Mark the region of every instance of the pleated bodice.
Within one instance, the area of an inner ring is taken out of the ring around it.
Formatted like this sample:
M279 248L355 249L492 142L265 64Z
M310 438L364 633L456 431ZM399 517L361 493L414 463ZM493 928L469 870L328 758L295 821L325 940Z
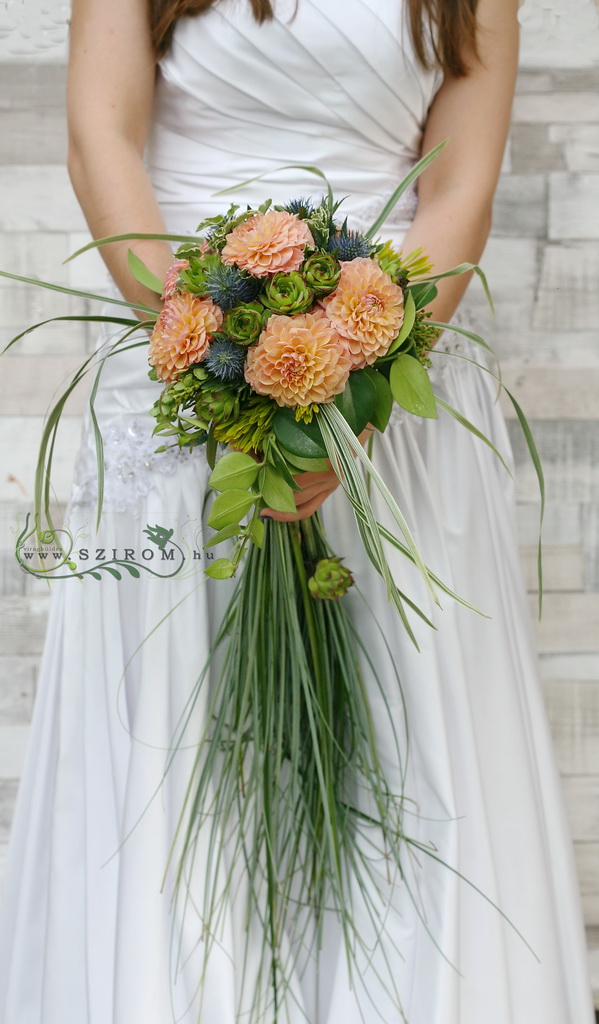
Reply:
M438 71L425 72L415 58L404 7L399 0L304 0L278 0L274 19L259 26L252 15L249 0L223 0L203 15L178 21L171 47L160 63L148 164L155 189L168 221L184 230L193 230L189 220L191 209L202 215L222 208L228 197L214 197L218 190L261 174L265 177L231 196L232 201L257 203L270 196L277 202L289 198L289 192L317 195L323 191L322 181L303 171L274 172L288 164L315 164L328 176L337 197L347 196L342 209L359 220L372 220L382 202L419 155L427 113L442 79ZM393 223L408 222L413 215L414 197L409 195L395 214Z

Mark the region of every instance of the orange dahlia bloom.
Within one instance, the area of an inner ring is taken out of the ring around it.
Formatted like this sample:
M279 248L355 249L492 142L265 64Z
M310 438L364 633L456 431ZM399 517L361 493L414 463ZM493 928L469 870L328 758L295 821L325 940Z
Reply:
M251 387L258 393L272 397L280 406L294 407L329 402L344 389L351 367L351 360L345 344L322 311L318 311L291 316L271 315L256 345L248 349L245 376Z
M298 270L304 259L304 250L307 245L313 245L314 241L308 226L297 216L286 211L269 210L264 214L257 214L240 223L227 237L226 243L221 253L222 261L227 264L235 264L256 277L262 277L279 272L290 272Z
M177 288L178 277L180 270L185 269L189 267L189 261L184 259L176 259L169 268L165 276L161 298L165 301L173 297L176 292Z
M352 360L352 368L365 367L386 353L393 340L397 337L404 319L404 304L402 291L372 258L360 257L350 261L341 263L341 274L336 290L321 300L321 305L341 336L346 338Z
M214 332L218 331L223 323L223 311L209 298L200 299L188 292L184 291L173 295L166 303L156 321L150 340L149 359L161 380L168 382L172 381L190 365L201 361L205 356Z

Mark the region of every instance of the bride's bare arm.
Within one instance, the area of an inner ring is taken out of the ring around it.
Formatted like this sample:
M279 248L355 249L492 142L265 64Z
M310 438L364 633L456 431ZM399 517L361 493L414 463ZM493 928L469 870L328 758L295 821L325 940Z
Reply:
M69 138L68 168L72 183L94 238L131 232L164 233L166 228L142 160L153 97L156 63L152 47L148 14L148 0L73 0L67 97ZM128 269L127 248L131 247L162 280L172 258L169 243L160 241L135 241L102 247L101 251L110 272L124 296L131 301L142 301L158 309L160 304L156 296L135 281Z
M479 0L477 11L479 61L472 60L472 69L466 77L446 78L435 98L428 116L422 146L423 155L448 137L451 142L420 178L418 212L403 245L405 254L421 246L437 270L442 271L464 262L477 263L482 255L491 225L492 203L500 171L509 124L517 67L518 45L517 0ZM307 474L297 479L304 489L295 496L299 512L293 515L268 511L273 518L284 521L306 518L319 508L339 482L331 471L319 474ZM469 276L463 275L440 282L438 297L430 307L436 320L447 321L453 314L468 284Z
M492 206L507 137L517 70L518 48L517 0L479 0L477 11L479 61L472 60L470 73L465 77L445 79L433 103L427 120L422 147L423 155L444 140L449 139L447 147L419 179L419 210L403 245L404 253L422 246L437 270L444 271L463 262L477 263L481 258L491 226ZM439 286L439 295L431 307L436 319L447 321L454 312L468 284L468 275L443 280Z

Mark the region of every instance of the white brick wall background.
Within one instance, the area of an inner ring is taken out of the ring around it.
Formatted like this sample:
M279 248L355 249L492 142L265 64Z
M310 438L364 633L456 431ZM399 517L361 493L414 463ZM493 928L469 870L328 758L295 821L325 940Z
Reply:
M494 321L486 313L480 290L473 284L468 302L502 360L505 378L530 418L547 477L548 503L544 533L546 590L543 621L537 630L540 663L574 839L585 914L599 987L599 732L599 288L599 71L573 46L565 56L561 46L561 68L541 66L538 53L520 73L510 140L496 202L493 232L483 261L498 309ZM77 324L48 326L25 339L0 361L0 870L1 874L16 789L23 759L48 606L48 590L17 572L12 550L17 517L31 507L34 463L43 417L53 392L91 346L94 331ZM0 57L0 268L96 290L105 278L95 254L65 266L61 261L85 240L85 225L65 172L64 69L60 62ZM0 281L0 346L34 320L84 309L86 302ZM509 420L516 458L521 551L533 607L536 601L535 550L538 513L537 483L516 422ZM57 499L66 499L78 436L81 399L72 401L64 426L56 473Z

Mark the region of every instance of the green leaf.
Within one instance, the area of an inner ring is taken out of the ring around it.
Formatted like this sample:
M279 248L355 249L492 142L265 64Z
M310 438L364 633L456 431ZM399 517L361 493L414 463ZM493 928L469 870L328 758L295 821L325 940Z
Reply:
M256 480L261 466L249 455L241 452L229 452L221 457L210 477L209 484L215 490L224 492L234 489L240 489L247 490Z
M295 513L297 509L293 490L272 465L266 465L261 472L260 479L262 497L267 507L279 512L288 513Z
M236 566L232 561L226 558L221 558L216 560L213 564L204 570L205 575L215 579L223 580L233 577L236 571Z
M337 408L332 404L325 404L322 409L322 430L334 471L342 480L342 485L353 505L360 534L368 555L385 582L389 598L393 601L409 633L409 624L402 609L402 605L396 601L397 589L384 554L373 510L361 472L356 468L356 462L360 463L385 502L393 518L400 528L432 599L439 605L439 600L417 546L404 516L380 474L360 444L356 445L353 433Z
M205 422L200 420L197 418L181 414L179 414L179 418L181 421L196 427L206 433L205 426L206 426ZM176 431L177 433L180 431Z
M416 313L416 307L414 297L411 290L409 290L406 299L404 311L404 320L399 335L391 345L386 354L391 354L399 349L408 337L414 325Z
M130 309L138 309L150 314L155 318L158 316L157 311L142 303L129 302L110 297L87 292L35 279L13 274L5 271L0 271L0 276L9 279L36 286L61 293L96 300L104 304L106 303L126 307Z
M437 395L437 402L439 406L475 436L484 442L494 453L499 459L511 477L512 475L511 471L498 450L489 439L462 414Z
M483 612L474 605L470 603L453 591L436 576L427 566L427 572L432 582L453 599L463 606L489 620L492 617ZM377 521L377 529L379 530L381 537L390 543L411 561L414 562L413 556L409 549L406 545L402 544L400 540L383 525Z
M218 544L234 537L238 536L240 532L240 528L238 524L232 524L224 528L215 533L204 545L204 549L210 548Z
M357 370L350 373L346 386L343 392L335 397L334 402L356 435L360 434L371 420L375 407L377 394L375 385L368 374L363 370Z
M423 308L435 299L438 293L438 289L434 283L419 283L412 286L410 290L414 300L417 311Z
M255 545L262 549L265 537L265 524L262 518L252 519L252 520L249 524L247 530L247 534Z
M131 273L143 286L156 293L160 296L163 290L163 283L157 276L153 274L142 260L130 249L128 249L128 265Z
M211 423L210 428L206 442L206 459L211 470L214 470L216 462L217 448L217 442L214 433L214 423Z
M379 215L366 233L366 238L372 238L383 224L401 197L409 187L446 146L449 140L444 140L420 160L400 183L385 204Z
M331 186L325 174L318 167L311 165L284 165L256 176L234 185L218 191L213 194L215 197L228 194L238 190L256 181L260 180L267 175L290 169L296 170L297 169L306 171L320 178L325 182L327 189L329 206L332 207L334 198Z
M382 433L386 428L391 414L393 403L393 398L389 383L384 375L371 366L366 368L365 371L375 386L376 398L374 410L370 417L370 421L375 428Z
M93 240L76 251L68 257L62 262L67 263L84 253L92 249L115 242L133 240L163 240L177 242L187 242L191 245L200 244L202 240L201 238L196 238L190 235L179 235L160 233L127 233L113 236L107 236L99 239Z
M85 321L96 322L103 322L127 326L143 326L136 320L117 317L107 317L95 315L78 316L72 315L67 316L53 317L32 325L27 328L11 339L1 351L0 355L8 351L9 348L18 342L22 338L36 330L50 323L68 321L74 321L81 322ZM140 342L139 345L144 344L147 342Z
M40 442L35 474L34 493L34 512L41 518L43 513L52 529L52 518L50 508L50 492L52 453L54 445L54 440L65 404L69 396L80 382L89 370L89 365L93 358L93 354L81 364L75 372L69 384L47 415Z
M127 563L128 562L123 562L122 565L130 574L133 578L140 578L140 573L138 569L134 566Z
M407 411L423 418L437 418L436 403L429 376L425 368L415 357L405 354L400 354L391 365L390 378L390 385L393 396L399 405Z
M466 329L456 324L429 320L428 326L457 333L470 339L488 352L498 362L496 353L493 349L481 336L474 332ZM501 377L498 379L501 381Z
M109 566L104 566L103 569L108 573L118 580L122 580L122 576L120 572L113 568Z
M331 469L328 459L323 458L304 458L290 452L280 445L279 450L284 458L296 468L305 472L325 472Z
M421 278L418 283L421 285L427 283L437 283L439 280L472 272L476 273L480 279L491 311L494 312L494 305L486 276L480 267L476 264L465 262L443 273L432 275L426 278Z
M292 454L304 458L326 458L326 451L317 421L318 417L316 415L311 423L297 422L295 418L295 413L293 409L281 408L275 414L273 418L273 427L276 438L285 449Z
M504 386L505 391L515 410L536 472L541 500L540 509L539 537L537 555L538 591L538 617L540 622L542 616L543 598L542 534L542 529L544 517L546 496L544 474L540 457L531 429L523 410L512 393Z
M100 528L99 527L103 505L105 468L103 437L99 425L95 409L95 402L99 385L100 379L106 360L106 358L101 361L96 373L89 400L89 408L93 431L96 456L97 480L97 498L96 529Z
M96 372L88 403L95 441L97 472L97 527L99 527L103 505L104 485L104 443L96 415L95 406L101 375L107 360L115 350L124 350L120 344L136 333L136 328L130 328L111 348L103 357Z
M268 461L294 491L301 490L296 482L292 472L286 461L284 457L275 444L270 444L268 454Z
M255 502L257 497L246 490L234 489L225 491L217 496L213 504L208 520L208 525L215 529L220 530L230 525L239 524Z

